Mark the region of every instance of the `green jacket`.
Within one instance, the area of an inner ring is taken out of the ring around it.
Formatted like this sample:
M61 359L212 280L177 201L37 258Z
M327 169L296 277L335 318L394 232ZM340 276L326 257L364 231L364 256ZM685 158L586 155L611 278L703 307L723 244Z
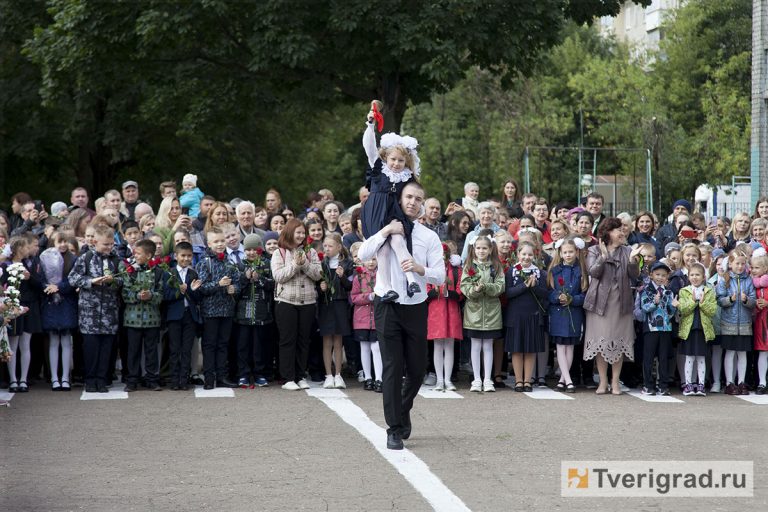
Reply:
M467 272L463 272L460 288L466 299L464 307L464 328L488 331L502 329L502 315L499 297L505 289L505 276L502 272L492 278L491 273L492 265L475 262L474 267L477 275L472 279ZM483 282L485 286L480 292L474 291L475 280L479 276L479 282Z
M687 339L690 333L694 317L694 311L696 307L700 307L700 316L706 341L711 341L715 339L715 332L712 320L717 311L717 301L715 296L715 292L711 287L707 286L704 291L703 299L698 303L694 300L691 288L687 287L682 288L679 293L679 305L678 309L681 318L679 326L678 336L682 339Z
M123 282L122 295L125 303L124 322L124 327L143 328L149 328L160 327L161 323L160 305L163 298L163 271L159 267L151 270L145 269L136 271L125 278ZM143 290L150 290L151 298L147 301L139 300L138 295ZM121 271L125 268L121 263Z

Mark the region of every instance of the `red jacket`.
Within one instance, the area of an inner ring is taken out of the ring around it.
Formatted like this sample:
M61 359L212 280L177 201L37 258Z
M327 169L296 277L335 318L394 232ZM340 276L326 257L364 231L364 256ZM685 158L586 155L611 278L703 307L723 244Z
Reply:
M462 317L460 303L463 297L460 291L461 267L452 267L450 263L446 263L446 283L438 287L427 284L428 302L428 326L427 339L463 339ZM434 293L430 294L431 289L437 292L436 298Z
M352 289L350 295L351 301L354 306L353 315L353 329L375 330L373 302L370 299L375 283L375 271L370 271L363 267L363 273L359 273L356 269L352 279Z

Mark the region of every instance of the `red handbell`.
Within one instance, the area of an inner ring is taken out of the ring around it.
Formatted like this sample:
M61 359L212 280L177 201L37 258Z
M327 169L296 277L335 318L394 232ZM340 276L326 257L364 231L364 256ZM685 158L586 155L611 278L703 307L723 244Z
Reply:
M379 112L376 101L372 103L373 116L376 123L378 132L382 132L384 125L384 120L383 115Z

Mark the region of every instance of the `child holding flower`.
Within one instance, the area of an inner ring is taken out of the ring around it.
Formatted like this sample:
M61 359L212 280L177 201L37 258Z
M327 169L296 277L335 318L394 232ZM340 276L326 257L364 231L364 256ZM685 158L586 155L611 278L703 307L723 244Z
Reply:
M371 259L356 268L352 283L351 300L354 306L353 319L353 328L355 337L360 344L360 353L364 376L364 389L369 391L382 392L382 372L383 364L375 326L373 303L377 264L376 259ZM373 359L373 366L375 377L371 371L371 359Z
M454 340L463 338L461 309L460 305L463 298L461 290L461 280L462 276L461 259L458 255L455 243L451 240L442 243L446 275L445 284L438 286L427 284L428 313L427 334L427 340L433 340L434 346L434 365L437 378L435 390L440 391L455 391L456 387L452 382L452 375L454 363Z
M547 276L547 283L549 290L549 330L550 340L556 344L557 359L561 372L561 377L555 388L560 391L576 392L570 373L574 355L574 346L580 344L584 315L582 308L588 284L588 278L583 259L579 258L579 251L585 247L582 238L559 239L554 245L556 251Z

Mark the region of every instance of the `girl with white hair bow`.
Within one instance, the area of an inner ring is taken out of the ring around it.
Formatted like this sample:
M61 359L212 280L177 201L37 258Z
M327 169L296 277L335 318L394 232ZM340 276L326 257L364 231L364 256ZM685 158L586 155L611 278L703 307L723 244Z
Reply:
M368 238L374 235L393 220L401 221L406 235L395 234L378 250L377 259L380 267L387 268L389 259L395 257L400 261L411 259L411 234L414 224L403 212L399 203L400 194L407 183L417 180L420 174L420 162L417 150L418 143L415 138L394 133L386 133L381 137L380 148L377 148L374 130L374 120L378 111L374 107L368 115L367 128L363 137L363 145L367 155L370 168L366 174L366 186L371 193L361 207L361 216L363 235ZM381 302L392 302L400 297L392 288L392 284L380 281L387 273L380 273L378 282L390 290L381 298ZM421 292L420 286L415 281L413 272L406 272L408 296Z

